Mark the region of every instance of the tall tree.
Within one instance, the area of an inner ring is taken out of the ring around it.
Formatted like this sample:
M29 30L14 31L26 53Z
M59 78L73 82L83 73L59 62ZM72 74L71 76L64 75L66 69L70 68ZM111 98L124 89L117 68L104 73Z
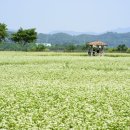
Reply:
M7 36L7 32L8 28L7 30L7 25L3 23L0 23L0 43L1 41L2 43L3 39L4 41Z
M14 42L19 43L23 45L27 44L28 43L32 43L36 41L37 37L37 33L34 28L32 29L25 29L25 30L21 28L16 32L17 33L12 34L12 38L11 38Z

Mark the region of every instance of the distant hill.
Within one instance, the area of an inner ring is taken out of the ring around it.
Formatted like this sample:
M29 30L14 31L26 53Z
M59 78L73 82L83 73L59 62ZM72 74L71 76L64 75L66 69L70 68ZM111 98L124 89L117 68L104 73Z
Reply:
M128 33L118 33L108 32L103 34L97 35L84 34L76 35L72 35L65 33L48 34L41 34L43 33L38 34L38 37L37 42L41 42L39 43L45 42L55 44L71 44L69 43L78 44L82 44L84 43L98 40L108 43L108 44L110 47L114 47L120 44L125 44L130 47L130 32Z
M87 34L94 35L98 35L100 33L90 32L81 32L69 31L55 31L48 33L50 34L63 33L65 33L71 35L76 35Z

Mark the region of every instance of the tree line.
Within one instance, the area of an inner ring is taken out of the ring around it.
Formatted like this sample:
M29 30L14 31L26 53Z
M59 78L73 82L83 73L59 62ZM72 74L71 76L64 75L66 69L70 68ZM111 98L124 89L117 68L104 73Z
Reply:
M50 47L46 47L45 45L41 44L36 44L37 39L37 35L38 35L35 28L27 29L19 28L18 31L13 33L9 36L8 31L7 25L3 23L0 23L0 50L4 50L23 51L57 51L72 52L76 51L78 52L87 51L87 50L89 47L87 43L79 44L81 45L72 43L66 44L54 44ZM130 50L125 44L121 44L114 48L106 48L106 51L109 52L129 52L130 54ZM7 38L8 39L12 41L12 43L6 43Z
M73 44L56 44L49 48L50 50L57 51L72 52L86 52L89 48L89 47L88 43L83 44L79 45ZM107 47L106 46L105 51L109 53L116 52L126 53L130 53L130 48L128 48L125 44L121 44L116 47L110 48L111 47Z

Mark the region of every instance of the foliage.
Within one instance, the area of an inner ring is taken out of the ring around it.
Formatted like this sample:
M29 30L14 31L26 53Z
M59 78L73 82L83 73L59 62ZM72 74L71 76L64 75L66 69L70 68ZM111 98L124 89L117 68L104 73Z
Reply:
M1 41L2 43L3 39L4 41L7 36L7 25L3 23L0 23L0 43Z
M75 45L71 44L69 45L67 45L65 49L65 51L72 52L76 49Z
M35 51L45 51L46 47L44 46L46 45L38 44Z
M127 51L127 53L130 53L130 48L128 48Z
M52 46L48 48L52 51L64 51L66 46L65 44L60 45L62 44L54 44L56 45L52 45Z
M72 52L73 51L78 52L82 52L83 50L83 52L87 50L88 46L87 44L76 45L74 44L54 44L56 45L52 45L52 46L48 48L52 51L63 51Z
M122 44L117 46L117 51L122 52L126 52L128 48L125 44Z
M27 44L23 46L22 44L14 43L1 43L0 46L0 51L53 51L57 52L58 51L65 52L63 51L68 52L86 52L88 48L88 45L87 44L79 45L75 45L74 44L71 49L71 46L67 45L63 44L65 45L61 45L55 44L57 45L52 45L51 47L47 47L42 44L40 44L36 45L35 43ZM118 52L117 49L118 48L107 48L106 47L105 52L109 53L113 53L114 51L114 53ZM126 52L125 50L125 52L129 53L130 52L129 49L129 47ZM124 51L122 52L124 53ZM74 46L74 49L73 47Z
M106 51L109 52L117 52L117 48L107 48Z
M23 46L22 44L14 43L3 43L1 44L0 45L0 51L40 51L40 47L35 44L36 43L27 44ZM44 50L44 49L43 48L43 50Z
M36 41L37 37L37 31L36 33L35 29L25 29L25 30L21 28L16 32L17 33L12 34L12 39L11 37L12 41L13 41L17 43L19 43L23 45L27 44L28 43L32 43Z
M122 53L127 52L128 53L129 52L129 48L124 44L121 44L119 45L115 48L107 48L106 51L109 52L124 52Z
M130 86L129 88L130 80L130 67L129 69L130 61L130 57L93 57L79 56L86 54L78 53L47 53L39 52L35 53L29 52L0 52L0 79L1 77L0 86L0 128L10 130L32 129L36 130L59 129L67 130L72 129L76 130L78 129L82 130L86 129L91 130L128 130L130 126L129 121L130 123ZM120 53L119 55L125 55Z

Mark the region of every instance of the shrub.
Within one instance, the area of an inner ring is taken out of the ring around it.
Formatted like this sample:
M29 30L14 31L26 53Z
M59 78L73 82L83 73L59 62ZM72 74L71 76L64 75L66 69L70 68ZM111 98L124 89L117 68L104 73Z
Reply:
M67 45L65 49L65 51L69 52L73 52L76 48L76 46L72 44L68 45Z
M0 44L0 51L43 51L45 49L44 45L37 45L34 43L24 45L24 46L20 44L14 43L4 43Z
M126 52L129 53L130 53L130 48L128 48Z
M122 52L126 52L128 48L125 44L122 44L117 46L117 51Z
M45 51L46 47L44 45L40 44L36 46L36 51Z

